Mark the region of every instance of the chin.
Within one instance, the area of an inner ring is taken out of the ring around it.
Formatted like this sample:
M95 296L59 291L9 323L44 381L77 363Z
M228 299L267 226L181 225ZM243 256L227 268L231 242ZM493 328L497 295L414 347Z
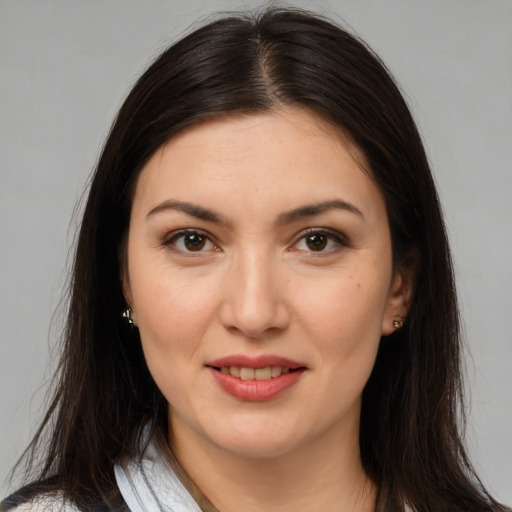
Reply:
M231 440L231 442L220 445L220 448L230 453L235 456L242 458L254 460L273 459L287 454L293 451L295 447L289 440L284 439L266 438L258 438Z
M288 428L284 425L278 425L276 421L271 422L265 421L253 421L249 423L242 422L237 424L231 424L227 430L224 428L222 432L211 432L209 436L211 440L222 450L236 456L251 459L266 459L278 457L291 452L301 444L302 435L293 428Z

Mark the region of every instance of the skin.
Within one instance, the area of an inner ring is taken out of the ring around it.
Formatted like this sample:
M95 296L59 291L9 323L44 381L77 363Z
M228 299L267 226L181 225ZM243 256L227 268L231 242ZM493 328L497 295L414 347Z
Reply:
M199 124L177 135L157 151L142 170L135 191L130 223L123 288L140 333L148 368L169 403L170 445L187 474L220 511L312 511L373 510L376 490L361 468L358 434L362 391L374 364L380 338L394 331L393 320L406 315L412 287L409 271L393 268L390 233L384 199L364 166L364 158L340 131L305 110L280 110L272 113L224 118ZM295 360L308 367L296 384L272 400L261 402L237 400L219 387L206 363L232 354L272 354ZM299 208L335 201L343 202L351 207L334 207L313 215L286 215ZM197 218L198 208L181 211L174 203L187 203L214 212L219 219ZM191 239L179 234L182 229L194 230ZM306 242L312 228L316 245Z

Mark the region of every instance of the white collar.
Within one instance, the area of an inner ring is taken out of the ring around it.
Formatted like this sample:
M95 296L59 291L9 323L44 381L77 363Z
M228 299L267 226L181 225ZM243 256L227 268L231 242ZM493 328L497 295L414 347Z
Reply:
M117 485L126 504L131 512L202 512L199 506L184 486L157 447L154 441L150 441L142 456L120 463L115 464L114 469ZM146 428L143 436L146 440L150 429ZM407 504L403 512L412 512Z
M175 473L151 440L141 457L116 464L114 468L116 481L123 498L131 512L201 512L200 508L180 481Z

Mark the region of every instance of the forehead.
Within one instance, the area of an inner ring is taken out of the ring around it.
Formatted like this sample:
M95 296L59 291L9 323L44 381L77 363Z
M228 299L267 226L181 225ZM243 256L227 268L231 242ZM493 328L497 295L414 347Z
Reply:
M334 124L311 110L301 107L295 108L285 107L266 112L244 113L236 113L220 116L191 125L175 135L158 150L162 154L170 150L200 147L202 151L212 150L216 154L237 158L244 153L255 153L264 144L269 150L268 139L271 134L274 149L279 149L281 154L287 153L289 159L295 153L299 153L297 145L306 143L305 149L319 153L325 150L327 146L340 148L349 153L355 162L366 172L370 173L370 167L363 153L350 136L343 128ZM265 157L266 152L258 156Z
M284 207L295 207L294 202L320 201L338 193L354 200L373 202L380 193L372 179L362 153L345 133L313 113L303 109L224 117L203 122L186 129L172 138L158 150L143 168L136 187L135 202L149 203L185 195L185 199L209 203L220 197L228 197L232 203L238 199L228 194L236 194L240 203L247 201L264 205L277 201Z

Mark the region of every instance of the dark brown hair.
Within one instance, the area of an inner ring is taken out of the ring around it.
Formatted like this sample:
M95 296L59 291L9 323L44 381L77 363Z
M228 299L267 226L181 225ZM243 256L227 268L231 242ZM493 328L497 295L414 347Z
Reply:
M78 240L70 290L69 312L55 393L43 422L26 454L28 467L37 467L38 491L56 489L85 509L97 497L115 495L114 462L135 452L142 426L152 421L154 435L162 441L166 438L166 402L148 372L137 331L121 324L120 314L125 306L120 280L120 256L128 227L132 195L138 173L153 153L168 139L186 127L206 119L238 113L264 112L284 106L306 108L343 130L365 155L372 175L384 195L391 229L395 263L419 254L415 294L406 323L401 330L382 340L375 367L364 391L361 422L360 449L365 470L380 488L378 510L401 510L405 503L418 512L503 510L484 489L470 465L461 439L460 426L463 419L459 323L451 260L437 194L422 143L406 103L382 61L361 41L322 17L294 9L270 9L256 15L235 15L210 23L177 42L157 58L132 89L115 120L93 177ZM33 464L39 449L43 454L39 466Z

